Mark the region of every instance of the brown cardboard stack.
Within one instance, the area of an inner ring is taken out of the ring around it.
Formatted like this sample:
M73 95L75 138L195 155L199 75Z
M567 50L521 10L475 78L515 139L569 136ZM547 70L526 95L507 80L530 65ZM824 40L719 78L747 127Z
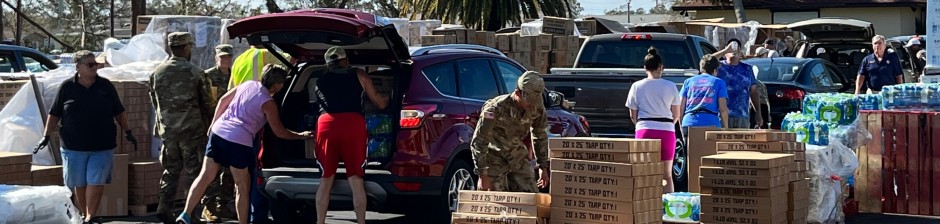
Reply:
M50 166L32 165L31 169L32 183L33 186L47 186L51 185L64 186L64 181L63 170L61 165Z
M153 112L153 108L149 93L149 86L145 83L130 81L111 81L116 89L125 109L125 116L128 121L128 127L133 133L138 142L136 150L134 144L126 140L125 135L118 124L117 128L118 134L116 139L118 146L114 153L119 154L127 154L131 160L147 159L151 158L151 140L152 136L150 119Z
M111 183L104 186L103 194L98 209L97 216L126 216L128 212L128 187L129 183L127 166L128 167L129 156L126 154L115 154L113 157L113 166L111 176Z
M549 206L551 202L551 198L548 194L534 193L502 192L489 191L460 191L458 197L458 207L456 212L452 214L452 223L457 224L484 223L503 223L528 224L545 223L545 221L550 215L551 211Z
M701 222L706 223L759 223L776 224L788 223L787 213L788 207L786 202L788 197L789 171L789 166L793 164L793 155L787 154L776 154L753 152L729 152L720 154L702 157L701 178Z
M0 152L0 184L11 185L31 185L32 181L31 168L32 154L26 153Z
M663 166L660 156L660 142L655 140L596 138L556 138L550 140L551 165L552 223L662 223L662 198Z
M0 81L0 110L2 110L5 106L13 97L17 93L21 87L27 83L27 81Z
M159 161L149 160L151 161L137 161L129 164L129 175L130 183L128 187L130 198L129 205L148 205L158 203L158 195L160 188L160 180L162 176L163 169Z
M718 152L747 151L770 153L781 153L794 155L794 163L789 166L789 171L788 205L788 215L789 223L806 223L805 219L808 214L809 181L807 179L807 170L805 150L805 143L790 141L777 141L775 142L720 142L716 143Z

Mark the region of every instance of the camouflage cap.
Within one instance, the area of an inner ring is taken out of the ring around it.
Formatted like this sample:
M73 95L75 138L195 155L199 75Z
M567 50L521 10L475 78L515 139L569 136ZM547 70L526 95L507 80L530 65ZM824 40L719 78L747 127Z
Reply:
M545 85L543 79L538 72L532 71L527 71L518 79L517 84L517 89L521 90L525 99L530 103L535 104L542 104L542 94L545 88Z
M222 44L215 47L216 56L223 56L232 55L233 48L231 45L227 44Z
M173 32L168 35L167 38L170 47L174 47L187 45L188 44L192 44L193 42L192 36L187 32Z
M327 63L331 62L335 60L343 59L347 58L345 50L341 47L335 46L330 48L329 48L324 55L324 58Z

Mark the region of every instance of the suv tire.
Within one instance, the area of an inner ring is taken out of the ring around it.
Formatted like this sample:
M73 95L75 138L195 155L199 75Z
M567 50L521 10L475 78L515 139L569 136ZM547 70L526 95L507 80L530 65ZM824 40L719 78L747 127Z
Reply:
M447 170L445 181L441 196L437 203L435 214L436 220L450 221L451 213L456 211L458 193L462 190L476 190L478 177L473 172L473 165L462 159L456 159Z

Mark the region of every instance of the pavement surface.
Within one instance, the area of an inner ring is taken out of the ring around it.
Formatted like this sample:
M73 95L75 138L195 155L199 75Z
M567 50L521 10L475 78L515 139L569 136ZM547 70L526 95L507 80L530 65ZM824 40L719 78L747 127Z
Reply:
M880 214L863 213L850 217L846 220L846 224L881 224L892 223L915 224L936 224L940 223L940 217L914 216L890 214ZM367 215L367 224L405 224L420 223L402 215L394 214L388 214L369 212ZM339 212L328 212L327 224L354 224L356 220L355 215L352 211L343 211ZM158 222L157 217L127 217L123 218L111 218L103 220L107 223L124 224L133 224L142 223L149 224ZM234 220L226 223L237 223Z

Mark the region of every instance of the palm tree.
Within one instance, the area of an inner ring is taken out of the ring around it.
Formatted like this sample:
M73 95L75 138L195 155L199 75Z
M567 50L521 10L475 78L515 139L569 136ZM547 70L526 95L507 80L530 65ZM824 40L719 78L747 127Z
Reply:
M743 4L743 0L733 0L734 9L736 17L738 23L744 23L747 21L745 13L744 5Z
M521 24L524 18L539 18L543 16L568 17L575 17L576 0L400 0L399 3L402 13L410 12L410 19L439 19L446 23L460 23L471 29L495 31L508 25L516 25Z

